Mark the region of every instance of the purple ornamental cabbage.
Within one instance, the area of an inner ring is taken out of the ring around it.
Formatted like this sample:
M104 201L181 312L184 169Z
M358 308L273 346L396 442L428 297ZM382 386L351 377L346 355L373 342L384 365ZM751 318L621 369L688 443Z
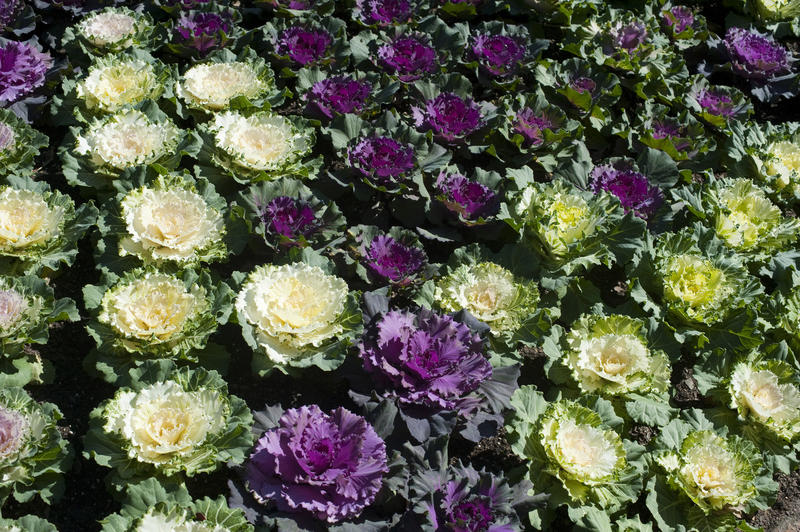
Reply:
M359 81L347 76L334 76L315 83L304 98L310 103L316 106L322 114L328 118L332 118L334 114L361 113L364 109L366 102L372 91L372 85L366 81Z
M220 33L227 34L231 31L230 19L219 14L208 12L196 12L181 15L176 24L175 29L176 36L182 40L184 44L204 54L221 45Z
M577 92L581 94L587 92L593 95L596 89L596 82L590 78L586 77L579 77L572 80L570 84L570 87Z
M291 245L295 245L302 239L307 237L319 228L319 222L311 205L306 201L286 196L280 196L272 199L263 209L261 216L268 233L281 237Z
M39 51L34 45L10 41L4 45L0 45L0 105L13 103L45 84L45 77L53 62L50 55Z
M461 215L464 219L472 221L481 218L488 218L497 214L500 208L500 199L494 191L485 185L468 179L464 176L459 174L449 174L441 172L435 184L446 207L452 211Z
M515 74L526 55L525 43L517 39L503 35L492 35L482 34L475 37L471 51L481 66L493 76L506 77Z
M412 82L437 69L437 51L420 37L410 36L408 37L401 37L381 46L378 51L379 60L388 72L397 76L401 82Z
M309 10L314 2L313 0L271 0L270 3L277 7L282 6L286 8L291 10L304 11Z
M625 50L630 53L647 41L648 37L647 29L644 23L639 21L636 21L625 24L618 24L611 28L608 33L613 49L604 51L608 56L615 52L620 48Z
M405 286L411 283L414 277L427 263L427 257L424 250L411 245L407 245L387 235L376 235L368 245L362 248L363 262L371 272L395 285Z
M729 117L734 116L737 112L731 97L723 93L710 90L703 90L697 97L698 103L705 111L715 116Z
M341 407L326 414L315 404L285 411L276 428L266 431L258 441L247 467L247 479L249 488L257 499L265 503L274 503L279 511L294 513L307 513L329 524L356 517L375 500L388 469L385 443L365 419Z
M364 23L370 25L388 26L404 22L410 19L413 13L413 8L410 0L357 0L356 4L361 14L361 18Z
M0 3L0 31L13 22L19 10L23 4L20 0L5 0Z
M390 137L367 137L360 140L349 149L348 160L351 167L357 170L364 176L380 184L388 184L399 181L415 168L415 153L412 144L404 145Z
M610 193L617 197L626 212L633 211L634 215L645 220L653 216L663 202L663 194L658 187L650 184L646 176L629 168L618 168L608 164L595 166L590 175L590 188L595 194L605 191Z
M741 76L758 80L766 80L775 76L791 72L789 51L770 37L742 28L732 27L727 31L724 41L724 45L727 50L734 72Z
M384 388L384 395L396 398L401 405L427 408L436 411L455 411L462 416L469 416L481 407L481 399L473 393L483 382L492 376L492 367L484 355L483 341L465 325L456 321L448 315L440 315L426 309L421 309L416 313L404 311L391 311L375 319L368 328L359 347L365 370Z
M538 147L544 143L544 131L553 129L556 125L554 121L544 113L537 113L529 108L523 108L516 114L516 121L513 128L514 132L521 135L525 140L525 144L529 146Z
M687 138L687 133L684 127L670 120L657 120L652 123L651 127L653 131L652 135L653 139L671 139L677 151L685 151L691 147L691 143Z
M434 133L448 142L452 142L460 140L482 127L483 123L480 107L472 100L468 98L462 98L453 93L445 92L426 102L425 110L414 107L412 110L417 128L422 128L426 126L434 131Z
M287 55L290 59L303 66L319 61L325 58L329 48L333 42L333 37L327 31L319 29L306 29L302 27L296 26L285 30L280 35L276 47L278 53L282 55Z
M681 33L687 29L691 28L695 21L694 15L690 9L684 6L675 6L670 9L663 12L662 15L662 25L666 28L672 28L672 33L676 35Z

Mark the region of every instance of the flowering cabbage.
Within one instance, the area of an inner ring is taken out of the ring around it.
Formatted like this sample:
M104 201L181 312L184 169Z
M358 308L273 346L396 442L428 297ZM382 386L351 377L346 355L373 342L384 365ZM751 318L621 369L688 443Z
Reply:
M273 503L279 511L312 516L317 520L331 524L356 518L375 500L389 471L386 445L366 419L341 407L326 413L315 405L285 410L277 421L277 426L268 429L259 439L247 465L246 479L248 488L256 499L263 504Z
M191 55L198 54L203 57L214 50L224 46L237 29L233 24L231 12L223 11L219 13L200 11L193 11L188 13L183 13L174 23L172 34L172 42L166 46L174 53L181 55Z
M682 5L676 5L670 6L668 3L660 12L661 29L675 44L680 51L689 48L694 47L700 44L708 38L709 34L705 17L695 12L690 8Z
M223 238L225 231L223 213L220 209L222 202L221 197L198 191L193 182L178 175L167 176L161 175L152 184L128 192L120 201L120 217L125 225L125 232L119 243L120 256L134 255L146 263L175 262L183 266L227 258L228 253ZM211 186L201 182L204 192ZM208 203L213 199L220 199L213 205Z
M792 19L800 16L800 3L796 0L754 0L756 11L759 17L764 20L771 21L776 21Z
M747 119L753 113L753 107L748 97L736 88L724 86L710 85L704 76L697 76L691 87L687 93L684 101L686 106L697 115L711 125L722 128L727 127L730 121Z
M400 288L417 283L431 274L427 255L414 233L395 227L391 228L388 233L384 233L376 227L359 225L352 228L348 231L352 236L356 246L356 258L361 262L361 267L357 267L357 271L366 282L375 282L379 284L388 284L393 287Z
M13 24L22 10L25 6L24 2L20 0L11 0L4 2L0 8L0 32L4 32L9 26Z
M500 198L493 188L481 182L480 177L485 176L487 179L491 177L489 173L481 173L480 169L476 169L476 179L472 180L458 173L451 173L445 170L440 172L434 185L438 193L437 198L447 209L456 214L461 222L468 225L477 224L498 214L500 207Z
M0 186L0 272L19 271L39 272L45 268L56 270L61 262L71 264L77 254L76 243L97 218L97 210L91 202L82 205L77 209L69 197L57 191L50 191L48 184L22 179L8 178L12 185Z
M0 109L0 178L10 175L27 175L33 168L35 159L39 154L40 150L48 145L48 138L21 120L9 110Z
M46 75L53 64L52 57L47 53L43 52L34 44L11 41L0 43L0 105L5 107L16 102L44 85L46 79Z
M75 85L75 95L89 111L95 111L103 113L114 113L126 107L135 105L147 99L157 100L163 93L170 80L170 73L163 65L147 56L116 54L97 58L89 68L86 76Z
M790 52L772 38L752 30L736 27L730 27L725 35L724 44L735 73L743 77L764 80L789 73L791 69L792 58Z
M365 177L370 178L379 183L390 183L403 180L415 167L415 155L413 146L403 144L389 137L364 137L351 147L348 153L348 163Z
M331 118L336 114L359 114L365 109L366 103L373 90L371 82L356 80L349 76L340 75L327 78L316 82L303 97L309 104L315 106L326 118Z
M263 107L265 100L274 96L275 89L272 70L263 59L256 57L251 51L235 56L230 52L223 51L211 55L209 61L194 65L186 71L176 85L175 93L188 107L208 111L217 111L234 108L240 108L243 101L257 107Z
M663 192L655 185L651 184L647 177L643 174L634 170L630 162L622 160L595 166L591 172L589 186L596 194L602 191L606 191L618 198L626 212L633 212L636 216L645 220L652 218L664 202Z
M84 457L94 459L98 464L115 469L114 483L126 484L131 477L189 475L212 472L225 463L241 463L253 440L250 430L254 420L244 400L228 394L227 385L217 372L203 369L178 368L170 361L149 361L138 370L131 370L131 384L118 389L113 398L106 400L91 412L89 432L84 439Z
M76 136L74 152L87 160L88 164L95 168L98 173L116 175L123 170L136 166L152 164L175 155L181 140L183 133L172 121L165 117L162 121L155 121L142 111L136 110L126 110L96 120Z
M1 387L0 392L0 501L5 502L12 493L15 500L22 503L32 501L37 494L45 504L50 504L62 495L64 487L61 475L71 465L72 455L67 442L62 436L57 425L62 416L58 408L51 403L34 401L22 388L12 387Z
M103 527L101 532L141 532L156 531L187 532L253 532L253 526L248 523L243 510L230 508L224 497L220 496L215 499L206 498L193 500L184 486L170 487L169 491L155 478L151 477L142 481L127 484L121 512L109 515L100 521Z
M654 454L655 461L666 476L658 474L648 482L649 492L646 503L660 528L671 530L682 525L692 529L734 532L739 522L732 511L747 513L768 507L777 490L777 485L764 469L761 454L752 443L738 436L718 434L700 411L693 409L685 412L684 419L676 419L666 426L657 440L657 449ZM661 511L667 501L679 509L672 514ZM678 515L681 523L675 522Z
M207 339L216 329L218 325L226 323L230 310L231 290L223 283L213 283L208 273L185 270L176 274L161 273L152 268L127 271L121 278L107 273L102 286L84 286L84 298L87 308L97 312L97 318L87 325L87 330L97 343L99 348L109 358L102 361L116 370L126 361L150 358L180 358L195 361L206 347Z
M425 441L428 437L441 435L460 425L462 436L475 442L485 430L492 430L492 425L501 421L498 414L507 403L508 398L515 387L518 370L517 366L493 369L485 355L484 342L464 324L447 315L443 315L424 309L413 312L396 310L388 311L388 301L386 311L373 317L359 345L360 354L366 371L373 386L377 385L377 396L395 402L411 436L418 441ZM357 402L364 403L368 399L351 393ZM477 427L482 423L489 425L479 431Z
M434 135L449 143L459 142L485 125L483 107L469 98L463 98L453 92L444 92L425 102L425 108L413 107L412 111L416 127L426 130L432 130Z
M565 503L572 509L585 511L593 507L601 509L611 516L638 498L641 489L644 465L642 459L644 448L620 437L614 429L623 423L613 412L613 407L605 400L585 395L577 402L562 399L554 402L547 402L534 386L523 386L512 396L513 415L507 422L506 428L512 449L516 454L527 461L528 475L536 491L552 493L547 507L555 508ZM547 514L535 510L530 516L533 526L546 528ZM582 513L569 511L573 519Z
M797 371L784 361L763 359L756 361L743 360L734 366L729 378L728 390L731 400L729 407L737 410L741 418L754 422L790 442L796 440L800 434L800 382Z
M259 353L254 356L254 369L264 375L274 368L286 372L290 366L303 367L315 364L323 369L333 369L343 361L346 338L357 324L356 304L353 296L349 294L347 284L343 279L327 273L320 267L299 262L280 266L267 264L259 267L249 274L238 294L235 305L246 342Z
M152 19L149 15L133 11L125 7L109 7L104 9L91 12L84 16L73 30L91 45L105 52L114 52L123 50L132 46L139 46L146 43L154 29L154 25Z
M412 0L356 0L356 4L352 14L356 20L367 26L391 26L407 22L412 16L415 10L419 9Z
M400 36L378 48L378 58L380 63L387 72L396 76L401 81L407 83L414 81L439 69L437 51L431 44L427 36L413 34L405 36Z
M239 181L246 183L274 179L288 174L307 175L316 171L314 164L303 162L303 158L312 151L315 139L314 131L304 119L274 114L268 111L258 111L248 114L231 111L217 113L209 124L201 126L205 133L204 158Z
M335 39L327 30L320 28L307 28L298 24L284 30L279 35L274 44L276 53L289 59L300 66L307 66L322 62L329 57L330 50Z

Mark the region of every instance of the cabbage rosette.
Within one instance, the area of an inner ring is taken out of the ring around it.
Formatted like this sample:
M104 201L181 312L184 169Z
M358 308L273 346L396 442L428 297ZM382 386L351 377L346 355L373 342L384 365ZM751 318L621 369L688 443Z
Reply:
M6 109L0 109L0 179L13 175L26 176L32 173L35 159L43 148L47 147L49 142L48 137L36 130L20 119L12 112Z
M400 197L417 206L421 199L429 196L423 178L423 172L432 172L442 169L449 161L451 154L443 147L434 143L425 135L400 121L400 117L392 111L387 111L372 122L368 122L354 115L343 115L335 117L328 126L322 130L329 138L340 160L344 163L343 168L330 171L329 175L342 187L351 187L357 200L368 201L377 191Z
M475 25L470 30L471 37L462 59L462 64L473 71L480 84L490 86L501 91L513 91L532 68L541 55L551 45L549 40L532 38L525 26L508 24L498 21L490 21Z
M155 23L149 14L141 11L135 11L125 7L108 7L86 13L77 23L66 28L60 43L71 56L75 56L77 52L90 57L123 51L129 48L152 50L158 43L157 29Z
M161 272L151 267L131 270L119 276L109 272L104 273L101 285L86 285L83 290L85 305L95 316L87 325L87 330L97 343L97 351L89 354L86 365L93 365L104 379L114 383L123 377L128 366L139 366L142 361L151 358L167 358L216 366L212 360L219 355L217 346L207 346L208 338L221 325L226 324L232 308L233 293L226 283L214 281L208 272L187 269L174 273Z
M800 326L797 321L800 314L800 277L795 271L788 279L790 286L781 286L780 289L774 291L764 304L762 311L762 316L769 325L767 331L769 338L779 342L784 340L794 353L800 353Z
M299 251L307 247L316 250L331 248L336 242L340 242L346 225L346 220L336 204L317 191L313 191L297 180L289 178L282 178L275 181L257 183L239 194L232 209L235 216L240 216L246 221L249 231L263 241L275 255L286 253L292 256L299 255Z
M560 313L553 298L549 296L543 300L536 279L538 275L538 261L526 248L519 246L504 246L499 253L492 253L488 248L475 244L456 249L450 257L444 269L436 279L424 285L415 299L418 303L446 312L453 313L464 310L489 327L488 344L492 366L505 365L519 361L517 347L519 343L532 346L538 345Z
M256 37L266 45L275 61L281 68L281 75L294 78L298 70L303 67L309 68L313 66L323 67L331 65L342 70L350 60L350 48L346 32L346 22L333 16L317 17L313 15L309 17L289 18L273 18L258 30Z
M226 4L220 4L211 8L189 9L182 12L167 25L166 30L170 39L165 45L165 49L171 54L185 60L205 57L214 51L229 47L236 50L237 41L243 36L244 31L239 25L242 18L239 11L227 8Z
M548 171L553 171L562 160L569 158L573 154L575 141L583 139L583 129L579 122L568 117L561 107L550 103L540 87L535 93L524 93L501 98L499 105L502 119L497 128L498 135L493 135L492 144L488 151L503 161L512 164L516 167L529 162L534 161Z
M247 275L238 273L233 277L242 284L234 304L245 341L255 352L253 358L253 371L261 377L276 369L283 373L291 373L310 366L315 366L327 372L338 367L344 360L347 348L360 328L361 319L356 292L350 292L346 282L332 273L332 264L306 249L301 256L306 261L286 264L266 264L258 267Z
M47 362L43 361L35 350L25 347L30 344L46 344L49 339L49 329L52 324L63 321L79 321L79 316L74 301L68 298L55 299L53 289L39 276L28 275L26 276L0 276L0 351L3 355L0 361L0 385L9 386L23 386L31 382L42 382L46 377Z
M546 508L533 510L529 514L532 526L546 530L552 520L554 512L559 506L566 505L570 519L578 523L585 515L600 510L612 519L637 499L642 489L645 469L644 447L620 437L617 431L622 428L623 420L616 415L612 406L608 401L592 395L584 395L576 402L563 399L548 403L534 385L526 385L516 391L511 400L514 411L506 425L507 436L513 451L527 462L528 476L536 492L551 493Z
M762 456L753 443L736 435L730 435L723 429L718 432L699 410L691 409L683 412L682 418L674 420L662 430L661 434L655 441L656 448L652 455L654 476L648 480L646 504L661 530L672 532L712 530L723 532L734 532L743 523L735 516L770 507L775 499L777 484L763 465Z
M669 352L675 359L679 354L675 345L663 340L665 332L656 320L638 318L627 315L594 311L580 315L570 326L568 332L554 326L551 336L543 342L543 349L551 361L548 371L548 379L559 385L569 384L576 385L580 394L598 394L609 400L635 422L653 426L663 426L671 420L676 411L669 405L670 378L672 371Z
M568 115L579 119L596 130L601 130L612 123L612 116L609 110L617 103L622 93L622 87L618 76L599 67L588 61L576 57L559 62L553 62L544 58L535 69L536 82L543 88L549 102L565 111Z
M206 118L207 114L229 110L240 111L249 108L256 108L266 110L282 101L283 95L275 86L274 75L269 65L249 48L237 54L229 50L222 50L209 54L204 60L189 67L182 75L176 84L175 93L179 101L178 109L180 114L184 113L181 104L189 110L201 111L198 117Z
M128 109L96 120L81 129L72 127L59 151L62 161L63 172L68 182L74 186L87 187L106 192L111 189L113 180L127 177L139 167L148 167L158 170L176 169L184 155L195 156L200 151L201 142L194 132L189 132L179 129L153 102L148 102L139 109Z
M76 207L70 197L57 191L51 191L48 183L13 177L8 177L9 185L0 185L0 271L3 275L57 271L62 264L71 265L78 253L77 242L89 228L96 223L98 211L91 201Z
M683 102L686 107L705 122L717 128L727 129L732 122L745 122L753 113L753 104L746 95L736 88L722 85L710 85L706 77L698 75L693 78L693 82L686 94Z
M27 503L37 497L47 504L51 504L61 497L64 491L63 475L71 465L73 455L57 424L63 417L56 405L45 402L37 402L20 387L3 387L0 392L0 476L0 501L5 502L11 494L18 503Z
M117 196L115 204L104 209L100 219L99 227L104 240L97 248L97 263L103 267L120 270L115 263L137 265L192 267L205 263L227 260L229 252L226 242L226 227L227 201L215 191L213 185L203 178L194 179L189 173L161 174L150 180L142 180L142 186L136 188L137 182L120 182L122 190Z
M257 442L241 474L242 481L230 483L233 506L244 509L251 522L260 528L311 532L323 529L338 532L350 530L376 530L394 526L399 516L388 508L405 504L407 489L406 464L399 452L388 450L383 431L392 429L380 416L369 420L342 407L324 411L317 405L302 406L285 410L278 404L255 413Z
M231 509L222 496L212 499L208 497L194 500L183 485L165 487L152 477L136 483L128 484L121 511L106 517L101 521L103 527L101 532L146 532L156 530L168 530L176 532L253 532L253 527L247 521L244 513L238 509Z
M520 232L523 242L534 250L541 258L547 276L553 276L553 282L566 282L568 277L596 264L610 266L615 263L625 264L633 258L640 246L645 227L645 223L631 212L625 214L617 199L606 191L601 191L597 194L576 187L561 179L542 184L534 182L531 169L525 167L519 170L508 170L508 175L517 180L518 192L509 194L508 216L505 220L512 228Z
M502 175L494 171L488 171L481 168L466 168L455 165L449 165L433 175L431 193L438 203L431 203L427 213L428 219L439 225L449 222L460 227L472 227L485 226L489 234L498 226L496 217L500 211L501 201L504 195L505 181Z
M306 103L304 114L310 118L326 122L339 115L354 114L364 117L378 114L382 106L390 105L396 92L400 87L399 83L389 82L374 72L356 70L345 74L333 75L316 67L302 69L297 73L296 88L301 95L301 100Z
M673 5L672 1L668 0L657 5L661 12L657 13L649 5L644 8L648 11L647 15L660 19L660 29L674 44L680 50L686 50L697 46L703 43L708 39L709 33L707 22L704 17L689 7L682 5Z
M724 178L710 181L702 187L684 188L675 191L675 196L684 201L689 210L699 219L714 230L717 237L724 242L726 246L743 258L748 265L773 265L784 257L790 259L793 254L791 248L800 235L800 220L784 216L780 207L774 203L763 189L750 179L742 178Z
M361 280L372 286L388 286L393 292L417 286L433 276L438 268L437 265L429 263L427 254L416 233L394 225L385 233L376 226L364 225L354 225L347 230L350 253L345 259Z
M415 311L389 310L389 299L374 293L365 298L365 320L369 322L359 346L364 372L361 382L355 383L350 395L366 412L387 411L404 423L408 436L418 443L456 431L467 440L476 441L483 437L495 434L502 421L502 413L509 405L509 398L517 386L519 364L493 368L486 355L485 343L477 331L487 333L487 327L464 311L453 315L439 314L424 308Z
M251 431L253 420L250 410L242 399L228 393L227 384L217 372L203 369L177 368L172 361L147 361L139 368L130 370L130 384L116 390L114 397L103 402L90 413L90 429L84 439L84 457L95 461L102 466L112 468L111 482L120 490L130 483L147 477L168 478L179 481L186 476L213 472L226 463L241 464L253 442Z
M714 400L719 406L707 414L715 423L722 424L753 442L763 453L765 465L773 472L778 471L788 474L798 463L797 451L800 447L800 367L785 342L766 344L743 355L717 349L701 352L693 372L700 392Z
M215 114L210 121L200 126L199 131L203 139L203 148L198 158L203 165L199 172L216 184L229 183L231 178L242 185L262 181L273 181L285 176L313 179L321 163L321 158L309 159L316 140L315 130L305 119L295 116L286 116L257 110L253 111L226 111Z
M658 237L658 242L648 235L646 254L630 275L631 296L658 319L665 319L685 341L691 338L700 348L712 341L715 346L726 345L733 348L754 347L761 342L757 329L755 312L761 304L763 288L759 280L751 275L738 255L734 254L712 232L697 224L678 233L664 233Z
M94 119L135 107L149 100L154 102L171 97L175 74L172 69L154 58L147 52L140 50L133 50L128 52L113 54L95 58L82 77L77 79L65 78L62 84L62 96L55 96L53 110L57 125L70 125L76 123L91 124Z
M9 532L59 532L56 527L46 520L34 515L25 515L16 519L0 519L0 527Z

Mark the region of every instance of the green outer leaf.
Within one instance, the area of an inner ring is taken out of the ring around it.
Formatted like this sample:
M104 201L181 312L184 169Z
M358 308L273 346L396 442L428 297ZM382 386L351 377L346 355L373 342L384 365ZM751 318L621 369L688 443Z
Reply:
M48 146L49 140L47 136L36 130L20 119L11 111L7 109L0 109L0 128L4 125L10 127L15 137L13 146L5 147L0 152L0 178L15 175L25 176L32 172L35 158L39 155L41 149Z

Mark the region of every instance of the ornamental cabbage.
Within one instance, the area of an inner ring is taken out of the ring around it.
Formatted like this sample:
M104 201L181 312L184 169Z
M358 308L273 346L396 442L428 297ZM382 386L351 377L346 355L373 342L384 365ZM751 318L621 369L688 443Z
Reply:
M211 155L212 161L240 179L257 180L270 180L286 174L302 172L303 166L301 159L312 150L314 139L313 129L307 128L304 121L294 118L289 118L266 111L258 111L248 115L231 111L216 114L207 128L211 132L216 152Z
M521 38L505 35L479 34L473 38L471 50L473 55L483 69L492 76L503 77L508 77L516 74L527 54L527 42Z
M22 388L12 387L1 387L0 392L0 502L5 502L12 493L17 502L29 502L37 495L48 505L61 496L64 487L61 475L70 464L72 457L67 441L63 439L56 422L62 419L61 413L55 405L45 402L39 403L29 396Z
M302 66L307 66L322 61L328 56L330 48L334 41L334 37L327 31L323 29L306 28L301 26L293 26L281 32L275 44L276 53L286 56L294 62Z
M255 101L265 98L273 89L272 72L263 60L251 60L247 61L211 62L198 64L188 69L176 86L175 93L190 107L210 111L217 111L229 108L233 99L244 98L250 101Z
M512 333L521 326L523 322L536 312L539 301L539 291L535 282L516 278L512 272L501 266L492 262L485 261L472 264L464 264L454 269L447 275L437 280L435 285L434 300L445 311L454 312L464 309L491 328L493 334Z
M70 214L74 207L65 203L68 198L58 193L42 194L33 190L20 189L4 185L0 190L0 255L22 257L41 249L45 249L53 242L59 239Z
M757 13L763 20L774 21L788 20L800 16L800 3L796 0L753 0Z
M460 141L484 125L484 120L480 106L470 98L463 98L454 93L444 92L434 98L427 101L424 108L412 107L416 128L431 129L437 137L441 137L445 142L455 142Z
M211 51L225 44L228 40L227 35L231 34L234 27L232 23L230 14L226 12L221 13L201 12L191 12L182 14L175 23L174 28L173 46L169 46L171 50L181 51L187 47L203 56Z
M174 155L182 135L182 131L176 127L171 120L166 119L162 122L153 121L143 112L136 110L126 110L94 121L82 132L76 138L75 152L87 158L94 167L116 174L125 169L140 165L150 164L170 156Z
M389 137L365 137L349 148L347 160L350 165L365 177L373 180L378 184L390 184L404 180L416 165L414 147L410 144L403 144Z
M301 263L293 263L280 266L267 264L259 267L249 274L238 295L235 305L243 332L249 344L261 353L255 357L266 356L270 364L279 366L304 365L319 362L309 358L337 345L334 340L346 333L351 326L353 303L348 295L348 285L343 279L326 273L319 267Z
M326 414L316 404L286 410L280 417L277 426L266 431L259 439L247 465L246 477L248 488L261 504L276 504L278 511L310 515L321 521L331 524L358 517L375 499L389 470L385 443L366 419L340 407Z
M83 102L88 110L97 110L104 113L114 113L125 107L135 105L147 99L157 100L161 95L167 83L164 67L156 62L120 54L101 57L95 60L88 70L87 76L76 85L76 94Z
M771 143L766 149L767 158L764 162L764 168L769 176L775 176L775 187L779 190L786 189L791 192L796 194L800 187L800 146L796 141L790 140L782 140Z
M480 219L486 219L498 214L500 207L500 198L497 193L488 186L475 180L471 180L460 174L441 171L435 183L435 187L439 194L438 199L451 211L458 214L459 218L466 223L480 223Z
M667 355L662 351L649 348L644 321L622 315L611 315L607 316L584 314L573 324L566 338L568 350L564 355L564 362L570 369L575 380L583 392L615 396L631 393L663 393L669 390L671 369Z
M618 163L606 164L595 166L591 173L590 189L594 192L606 191L618 198L626 212L632 211L637 217L647 220L652 217L665 201L662 191L648 180L647 176L634 170L631 166L623 162Z
M369 81L360 81L348 76L333 76L314 83L308 92L303 98L313 105L327 118L331 118L336 114L359 114L364 110L366 103L372 92L373 86Z
M93 11L83 17L77 25L77 31L82 37L94 46L105 51L120 51L138 44L147 37L149 33L154 31L150 17L123 7L116 8L110 7L101 10Z
M160 176L152 186L145 186L129 192L121 201L121 217L125 224L127 234L119 240L120 255L133 254L146 263L161 263L165 261L173 261L183 265L227 257L227 250L222 240L225 230L222 212L208 204L207 200L190 184L179 177L167 178Z
M128 483L122 479L132 475L145 476L161 475L170 476L183 473L189 476L213 471L226 461L236 464L244 461L246 449L252 444L252 416L245 402L237 397L228 394L227 385L217 372L203 369L176 368L170 361L148 361L138 370L131 370L131 384L117 390L114 397L105 401L92 411L90 419L90 430L84 441L85 457L95 459L99 464L115 468L117 476L113 481Z
M33 44L10 41L0 43L0 105L5 107L16 102L44 85L47 73L54 63L50 55L41 51Z
M791 53L771 37L752 30L731 26L725 34L724 45L735 73L743 77L759 80L766 80L791 72Z
M27 124L10 111L5 109L0 109L0 178L12 175L27 175L33 168L35 159L39 154L40 150L48 145L48 138L44 135Z
M794 441L800 434L800 387L797 373L788 363L776 360L744 360L734 366L730 375L727 390L730 396L730 407L737 410L741 418L754 422L787 441Z
M438 69L438 57L435 48L429 44L429 36L419 35L401 36L380 47L378 51L378 58L382 66L387 72L396 76L401 82L408 83L414 81Z
M356 0L356 5L353 14L359 21L366 25L388 26L397 25L408 21L411 17L417 8L410 0Z
M368 242L363 242L360 251L364 265L368 268L369 272L383 281L395 286L406 286L412 284L416 279L418 275L422 274L428 261L424 249L410 242L403 242L408 238L402 240L385 234L378 234Z

